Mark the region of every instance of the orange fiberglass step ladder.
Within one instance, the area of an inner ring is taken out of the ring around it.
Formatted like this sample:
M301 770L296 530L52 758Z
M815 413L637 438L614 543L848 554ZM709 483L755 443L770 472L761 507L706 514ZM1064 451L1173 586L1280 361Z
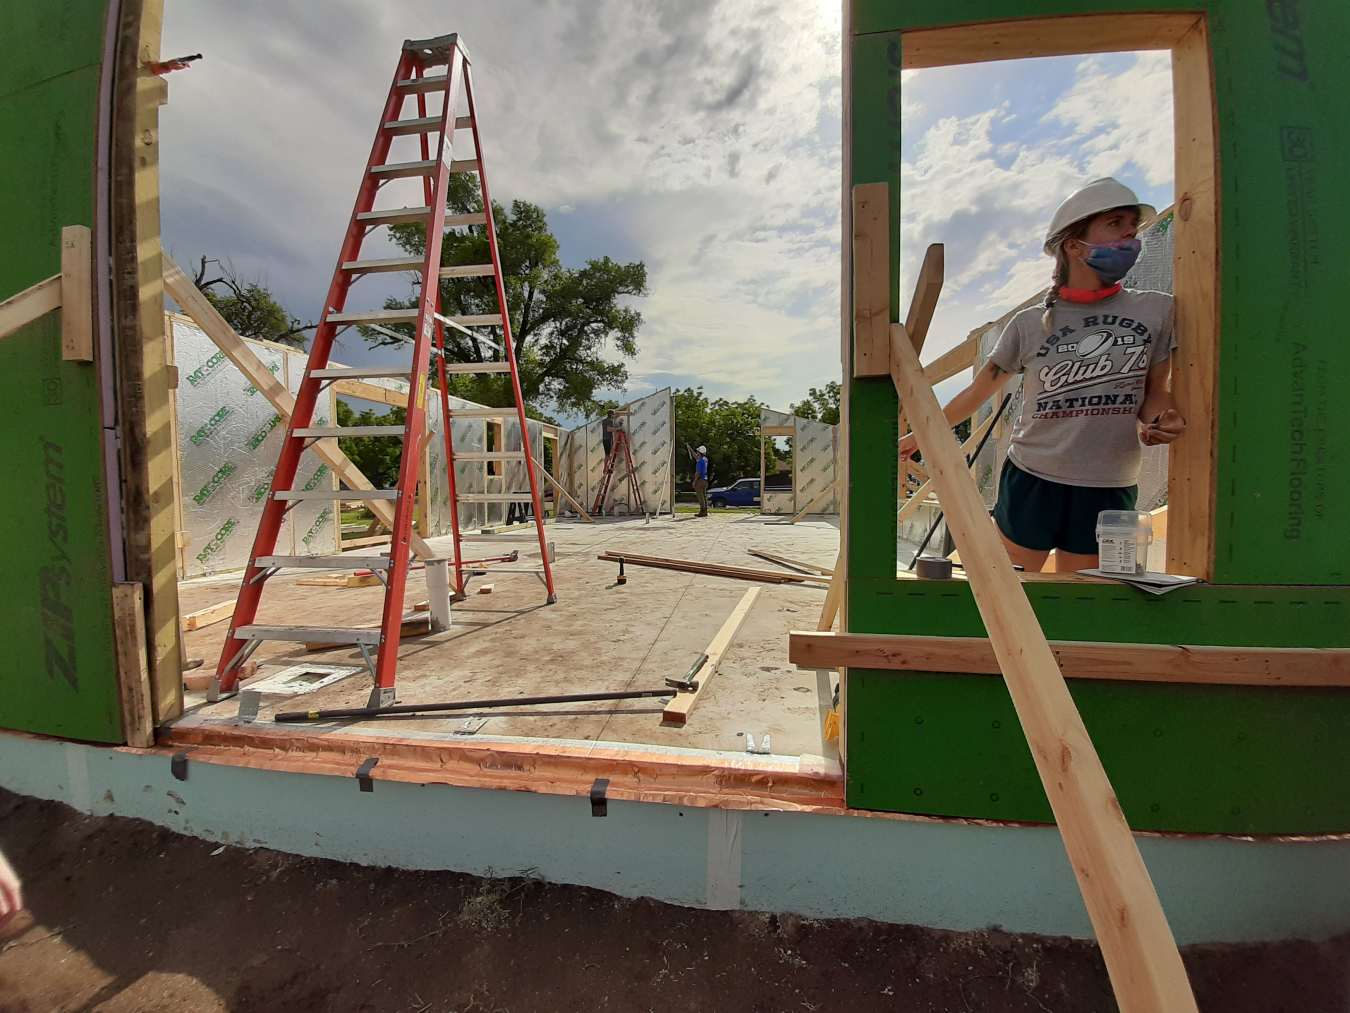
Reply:
M421 446L426 425L426 400L431 356L434 352L443 413L454 549L454 595L462 597L466 575L459 530L459 503L520 502L521 493L455 493L455 461L524 461L542 557L541 575L550 605L556 601L542 507L507 310L504 281L475 111L468 53L456 34L430 40L405 42L355 204L270 489L209 697L214 700L237 693L241 663L264 641L351 644L358 646L375 680L368 707L392 705L408 571ZM287 556L274 554L286 512L303 499L333 499L334 491L292 489L302 454L319 440L346 436L387 437L404 441L397 488L356 492L351 498L396 500L389 553L383 555ZM265 583L280 569L289 567L369 569L385 584L383 614L379 628L276 626L254 624ZM311 423L320 392L337 380L375 377L409 378L410 392L404 425L314 428ZM328 368L330 350L340 328L393 324L415 325L409 365ZM421 271L422 283L416 308L348 312L344 310L352 283L371 273ZM450 420L454 418L504 419L518 417L521 430L521 450L454 454ZM446 374L510 372L515 408L450 408ZM493 276L500 313L451 319L439 313L441 277ZM472 326L501 327L503 359L485 362L446 362L444 328L448 326L465 331ZM361 260L362 243L379 227L418 222L426 224L425 255ZM484 227L491 254L491 264L441 267L442 238L446 227ZM446 215L447 188L451 172L477 172L483 208L479 213ZM391 180L422 178L424 206L375 209L378 192ZM420 161L388 161L394 138L415 135L420 139ZM451 156L456 131L471 131L475 157L457 160ZM428 96L441 95L440 111L428 115ZM416 115L403 119L406 100L415 99ZM467 100L468 116L457 115L461 91Z
M614 469L621 449L626 463L629 489L629 503L630 511L640 514L645 512L640 489L630 450L628 434L622 427L615 431L610 451L606 458L599 487L591 511L591 515L603 515L604 506L612 487Z

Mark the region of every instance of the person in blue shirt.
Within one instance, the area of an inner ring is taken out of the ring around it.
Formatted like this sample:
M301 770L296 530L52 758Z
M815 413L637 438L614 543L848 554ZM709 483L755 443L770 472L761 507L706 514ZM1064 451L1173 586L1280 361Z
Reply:
M698 517L708 517L708 509L707 490L709 486L708 475L708 462L706 446L700 445L696 450L696 473L694 483L694 487L700 508Z

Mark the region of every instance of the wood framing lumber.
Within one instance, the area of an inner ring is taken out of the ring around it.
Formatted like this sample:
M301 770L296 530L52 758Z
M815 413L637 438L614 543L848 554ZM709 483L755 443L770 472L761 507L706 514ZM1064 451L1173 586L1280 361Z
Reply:
M930 477L926 468L916 462L911 458L907 458L905 462L905 471L909 474L914 476L924 483L928 481Z
M1173 355L1172 389L1180 412L1187 421L1187 434L1169 446L1168 481L1169 526L1167 571L1213 581L1217 490L1217 407L1220 277L1217 129L1212 60L1206 19L1201 17L1172 51L1173 97L1176 138L1175 216L1173 220L1174 250L1175 330L1178 346Z
M618 562L621 558L628 564L685 571L710 575L755 580L774 583L798 583L819 586L829 583L830 578L823 576L762 570L726 564L719 564L665 557L656 557L611 550L598 556L601 561Z
M92 282L92 232L87 226L75 225L62 228L62 292L62 359L69 361L92 362L94 357Z
M843 553L841 548L831 580L818 622L817 629L821 631L828 631L832 629L836 617L840 609L844 594L846 590L846 582L843 576ZM843 668L847 666L826 666Z
M935 312L944 279L945 257L943 244L930 244L926 251L905 323L906 330L916 351L922 350L930 323Z
M349 539L343 539L340 544L343 550L378 544L388 544L391 540L391 536L387 534L368 537L360 537Z
M747 548L747 553L782 565L809 573L813 573L828 576L833 576L833 569L775 554L753 548Z
M479 586L477 590L477 594L487 595L493 593L495 587L495 583L487 583Z
M950 434L950 430L903 325L892 326L892 376L928 466L982 618L1061 833L1123 1013L1195 1013L1196 1006L1173 935L1121 808L1034 612L989 519L986 506Z
M332 388L339 397L344 395L370 401L407 408L408 393L357 380L340 380L333 383Z
M817 506L836 491L841 481L837 478L802 509L785 522L777 523L795 524L809 513Z
M759 595L760 588L752 588L747 591L706 649L707 660L695 676L699 688L692 691L680 690L664 709L662 719L664 723L684 726L687 722L689 715L697 706Z
M853 263L854 377L885 376L889 371L888 330L891 318L890 299L889 183L859 184L853 188Z
M936 487L930 471L930 478L900 507L897 517L897 525L905 521L922 506L927 497ZM968 439L959 448L963 455L974 448L990 426L995 422L997 417L991 413L990 417L974 429ZM974 466L973 460L970 467Z
M166 252L162 256L164 285L169 294L280 414L288 420L294 411L295 400L282 383L273 375L169 256ZM338 447L337 439L318 439L311 448L332 470L343 484L355 491L371 490L375 487ZM390 500L365 500L366 508L392 530L394 510ZM419 534L413 533L410 538L414 552L422 558L434 558L436 554Z
M1196 12L1065 15L1001 21L985 21L948 27L905 31L902 52L902 68L911 69L1030 58L1120 51L1171 50L1197 21Z
M0 303L0 339L7 337L48 313L61 307L62 299L62 276L58 274L35 284Z
M1350 649L1288 648L1243 648L1206 646L1052 641L1048 642L1065 678L1221 685L1350 687ZM790 633L789 659L806 668L849 667L904 671L945 672L998 675L1002 672L990 641L983 638L804 632Z
M556 478L548 472L538 460L532 458L533 463L539 468L541 474L568 503L572 506L587 523L595 523L594 519L588 514L582 505L572 497Z
M183 616L181 625L182 631L195 631L231 617L237 601L232 598L204 609L193 612Z
M112 584L112 601L116 676L123 737L127 745L143 748L154 746L154 716L152 706L146 630L144 612L143 587L139 582Z
M979 353L979 335L977 331L960 344L946 352L927 366L924 371L925 379L934 386L964 370L972 368L976 364Z
M770 436L775 437L782 436L786 436L790 437L795 435L796 429L795 425L786 426L761 426L760 431L760 436Z

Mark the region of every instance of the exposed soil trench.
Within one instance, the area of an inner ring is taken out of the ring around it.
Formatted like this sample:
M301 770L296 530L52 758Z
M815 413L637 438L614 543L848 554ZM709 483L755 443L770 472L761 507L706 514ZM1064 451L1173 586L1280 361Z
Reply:
M1116 1009L1103 963L1093 942L989 932L957 933L864 921L825 921L755 913L694 910L523 878L486 879L446 872L406 872L217 845L130 819L84 817L68 807L0 791L0 843L22 876L33 922L0 945L0 1012L9 1013L215 1013L219 1011L407 1011L411 1013L555 1013L559 1011L899 1011L1107 1013ZM1333 942L1188 948L1184 955L1203 1010L1215 1013L1341 1013L1350 1007L1350 936Z

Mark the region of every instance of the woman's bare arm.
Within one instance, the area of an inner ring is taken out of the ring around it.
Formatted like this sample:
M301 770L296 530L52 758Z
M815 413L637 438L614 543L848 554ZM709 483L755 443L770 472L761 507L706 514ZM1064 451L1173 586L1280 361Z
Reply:
M1146 379L1145 397L1138 413L1140 424L1139 438L1144 445L1149 446L1171 443L1184 434L1186 423L1179 410L1169 386L1171 362L1170 358L1150 366Z

